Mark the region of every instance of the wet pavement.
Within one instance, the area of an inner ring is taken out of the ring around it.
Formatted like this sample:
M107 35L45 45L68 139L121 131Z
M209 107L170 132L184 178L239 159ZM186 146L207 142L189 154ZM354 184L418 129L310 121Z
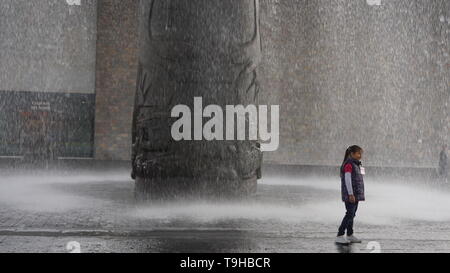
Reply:
M367 202L361 204L355 223L356 233L364 242L348 247L338 247L333 243L337 228L345 210L339 199L339 179L332 176L284 176L273 173L267 174L260 184L257 195L247 200L235 201L183 201L164 204L138 204L133 199L133 182L125 169L107 169L98 171L74 170L70 171L6 172L0 179L0 252L67 252L79 250L83 252L204 252L308 252L450 252L450 192L446 186L426 185L421 182L405 184L401 179L367 179Z

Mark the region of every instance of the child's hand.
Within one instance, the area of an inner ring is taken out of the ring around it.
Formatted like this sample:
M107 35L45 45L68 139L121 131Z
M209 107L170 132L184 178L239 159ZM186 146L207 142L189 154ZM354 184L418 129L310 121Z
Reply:
M354 195L349 195L349 202L351 203L355 203L356 201L356 199Z

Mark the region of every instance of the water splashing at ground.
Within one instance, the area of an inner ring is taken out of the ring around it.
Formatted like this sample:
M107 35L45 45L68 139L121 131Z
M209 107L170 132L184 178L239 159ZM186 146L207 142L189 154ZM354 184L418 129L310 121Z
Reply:
M68 175L53 174L28 175L13 175L0 178L0 205L31 212L61 213L76 210L98 210L106 216L112 214L106 208L115 207L114 213L115 217L131 218L165 223L185 221L193 225L197 223L217 223L227 221L283 222L292 224L310 222L329 224L336 223L343 214L343 206L340 197L339 179L332 177L281 177L271 176L262 180L257 195L247 200L224 202L199 201L185 202L172 202L165 204L136 204L133 199L133 185L126 173L93 173L80 173ZM401 179L375 180L369 178L367 182L367 202L361 203L358 221L362 223L379 225L394 224L404 221L450 221L450 192L442 188L435 189L419 184L407 185ZM122 216L116 215L117 210ZM120 196L119 201L114 196Z

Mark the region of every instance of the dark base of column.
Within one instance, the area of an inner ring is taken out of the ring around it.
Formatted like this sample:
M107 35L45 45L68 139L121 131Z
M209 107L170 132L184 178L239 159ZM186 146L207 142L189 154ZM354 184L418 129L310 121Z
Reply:
M257 188L257 176L251 178L239 181L216 180L216 181L196 179L174 178L156 179L136 178L135 187L135 197L137 201L171 201L178 200L201 199L216 199L244 198L256 194Z

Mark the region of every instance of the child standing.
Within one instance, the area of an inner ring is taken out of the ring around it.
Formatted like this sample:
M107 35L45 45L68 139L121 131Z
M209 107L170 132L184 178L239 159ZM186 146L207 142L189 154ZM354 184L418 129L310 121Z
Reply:
M337 244L361 243L361 241L353 235L353 223L358 207L359 201L365 201L364 186L364 181L363 176L366 174L361 162L363 151L361 147L355 145L350 147L346 150L344 160L340 169L341 181L341 190L342 200L345 204L346 209L346 213L339 228L338 234L336 240ZM348 237L344 237L346 231Z

